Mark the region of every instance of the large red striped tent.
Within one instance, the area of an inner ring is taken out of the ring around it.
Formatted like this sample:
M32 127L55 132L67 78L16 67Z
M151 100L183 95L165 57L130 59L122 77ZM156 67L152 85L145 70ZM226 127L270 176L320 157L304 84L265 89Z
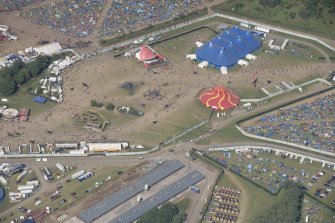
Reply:
M139 61L143 62L145 67L148 68L154 65L160 64L161 63L165 61L165 58L161 55L159 54L155 51L150 46L144 45L145 46L141 46L139 50L135 55L135 56Z
M219 86L215 86L215 87L206 89L201 92L199 98L200 102L205 105L205 106L215 110L226 110L231 109L235 107L239 104L240 99L239 96L234 93L230 90L226 88Z

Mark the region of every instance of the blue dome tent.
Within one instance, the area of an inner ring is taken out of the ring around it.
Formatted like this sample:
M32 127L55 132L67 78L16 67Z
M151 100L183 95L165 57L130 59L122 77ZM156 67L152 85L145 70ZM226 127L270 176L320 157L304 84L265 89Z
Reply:
M231 68L241 59L245 58L247 54L249 54L254 51L260 48L262 43L259 37L253 34L249 31L240 29L236 25L230 29L222 32L212 39L197 49L195 52L197 60L201 62L206 61L211 65L219 69L223 67Z

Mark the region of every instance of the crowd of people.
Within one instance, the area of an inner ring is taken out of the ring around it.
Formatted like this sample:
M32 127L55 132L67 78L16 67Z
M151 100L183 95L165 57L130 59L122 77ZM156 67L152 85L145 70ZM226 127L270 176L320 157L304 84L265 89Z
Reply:
M101 35L114 35L121 31L127 31L135 29L145 25L155 23L175 17L195 8L202 4L202 0L164 0L160 1L144 0L140 1L130 0L124 0L122 1L113 1L113 2L104 19L101 29Z
M128 31L179 16L185 14L191 10L203 4L202 0L165 0L161 1L143 0L141 1L131 0L113 1L106 14L100 27L96 27L102 36L119 34L119 32ZM54 30L63 32L66 35L76 37L84 37L93 33L96 24L99 18L104 15L100 14L106 5L107 0L63 0L56 1L50 4L46 4L24 11L23 15L28 18L33 22L40 25L45 25ZM17 9L18 10L27 5L44 1L45 0L19 0L15 1L5 0L0 0L0 9L9 10Z
M10 10L18 10L25 6L30 5L28 4L38 3L46 0L0 0L0 11L5 10L9 11Z
M96 24L106 2L106 0L84 0L86 1L78 0L63 0L37 7L24 12L24 16L28 18L33 22L40 25L46 25L50 28L54 30L63 32L65 35L79 37L84 37L89 35L93 33Z
M288 142L292 142L298 144L329 152L335 152L335 109L334 111L335 103L335 94L329 94L329 95L289 108L280 111L273 114L263 116L253 121L251 125L244 127L244 130L249 133L259 136L276 139Z

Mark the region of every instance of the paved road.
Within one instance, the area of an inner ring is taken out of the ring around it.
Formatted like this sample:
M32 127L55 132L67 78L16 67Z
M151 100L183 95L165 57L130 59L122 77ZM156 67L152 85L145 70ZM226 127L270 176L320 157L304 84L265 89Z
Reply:
M220 17L232 20L234 21L248 23L265 27L269 28L269 29L284 33L303 38L315 41L319 43L329 49L335 52L335 41L327 38L321 37L315 35L289 29L278 26L270 25L263 22L258 22L251 19L247 19L234 16L227 15L218 13L211 13L208 15L191 20L156 31L137 37L133 39L127 40L110 46L100 49L102 54L110 51L117 47L121 47L133 43L134 39L144 39L150 36L163 34L195 23L211 18L216 17Z

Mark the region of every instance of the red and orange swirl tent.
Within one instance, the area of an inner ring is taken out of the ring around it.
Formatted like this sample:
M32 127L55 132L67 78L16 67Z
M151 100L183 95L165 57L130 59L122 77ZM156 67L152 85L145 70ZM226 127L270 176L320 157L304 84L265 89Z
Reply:
M216 86L212 88L208 88L204 90L200 93L199 98L200 102L206 106L214 110L225 110L232 109L238 105L240 100L239 96L234 93L230 90L224 87L218 86Z

